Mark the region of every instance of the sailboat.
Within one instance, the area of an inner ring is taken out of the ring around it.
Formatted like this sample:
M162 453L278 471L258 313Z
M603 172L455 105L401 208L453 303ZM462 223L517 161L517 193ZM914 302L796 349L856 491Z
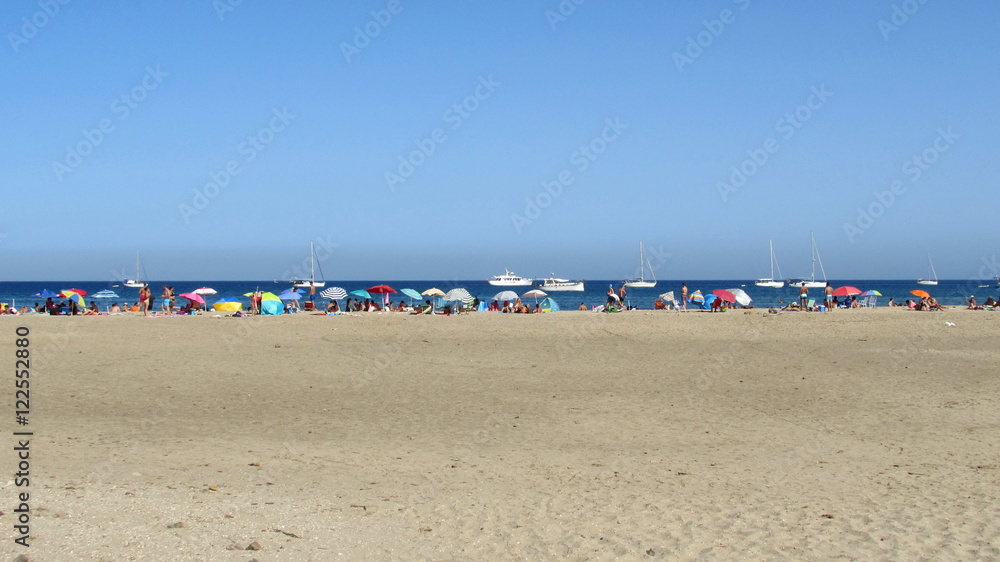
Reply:
M299 288L307 288L311 286L319 288L325 287L325 281L317 281L315 277L315 260L314 243L310 241L310 275L309 279L293 279L290 281L293 286ZM322 269L321 271L321 277L322 275Z
M784 285L784 281L775 280L774 276L774 272L776 265L776 261L773 249L773 241L769 241L770 250L771 276L768 278L764 278L758 279L755 283L755 285L761 287L782 288ZM778 268L779 277L780 275L780 268Z
M140 278L141 274L141 269L140 254L137 248L136 255L136 275L135 279L124 279L122 283L125 287L136 288L142 288L145 284Z
M928 265L929 269L928 274L928 278L921 278L916 281L917 284L924 285L938 285L938 278L929 254L928 255Z
M811 241L812 269L810 278L806 279L788 280L789 286L801 287L804 283L807 288L819 288L826 287L827 284L825 270L823 267L815 241L813 233L810 233ZM817 281L815 275L815 268L817 260L819 262L823 279L822 281Z
M629 279L624 280L624 284L626 287L649 288L655 287L657 282L651 266L648 259L644 258L643 244L640 240L640 274L639 278ZM645 267L648 267L652 278L651 281L644 279Z

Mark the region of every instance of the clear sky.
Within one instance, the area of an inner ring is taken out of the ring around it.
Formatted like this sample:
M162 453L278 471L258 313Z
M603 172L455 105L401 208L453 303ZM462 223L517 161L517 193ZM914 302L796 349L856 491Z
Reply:
M280 277L307 258L310 241L321 247L326 279L483 279L509 268L523 275L599 279L633 275L640 239L652 250L657 278L751 278L768 275L768 241L772 239L783 276L808 275L812 231L829 278L914 278L925 275L928 252L941 278L967 279L997 267L1000 124L1000 9L995 2L926 0L841 2L515 0L495 2L185 0L153 3L34 0L7 3L0 17L3 121L0 150L2 280L101 279L132 271L137 247L148 275L162 279L268 279Z

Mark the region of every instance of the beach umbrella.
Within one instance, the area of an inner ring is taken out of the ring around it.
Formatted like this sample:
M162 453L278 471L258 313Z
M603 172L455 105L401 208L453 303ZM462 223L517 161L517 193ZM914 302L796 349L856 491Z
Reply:
M445 293L439 289L435 288L431 288L426 290L421 293L421 295L426 296L445 296Z
M67 290L73 292L83 297L87 296L88 292L84 290L72 288L72 289Z
M719 289L712 291L712 295L723 300L731 303L736 302L736 298L734 294L730 291L723 289Z
M413 289L409 288L404 288L400 290L400 292L410 298L412 304L412 299L416 299L420 300L423 296L421 294Z
M111 298L117 299L121 297L113 291L109 290L102 290L92 295L92 298L107 299L113 299ZM108 310L110 310L110 306L108 306Z
M529 297L534 299L536 303L538 298L546 297L547 293L539 289L532 289L523 294L522 297L529 298Z
M289 292L285 292L278 296L282 300L298 300L301 298L301 294L296 291Z
M243 307L242 302L236 297L226 297L220 299L213 304L213 309L216 311L223 311L232 312L241 311Z
M386 285L377 285L367 289L368 292L374 294L381 294L396 293L397 291L391 287Z
M701 290L697 290L689 294L688 299L689 301L697 303L705 303L705 296L699 291Z
M391 287L387 285L376 285L367 289L368 292L374 294L383 294L383 303L388 304L389 302L389 294L398 292Z
M456 288L451 290L442 298L446 301L458 301L467 304L473 301L474 297L464 288Z
M911 290L910 293L916 296L923 298L930 298L930 294L928 292L921 290Z
M45 298L58 297L60 294L44 289L32 295L35 297Z
M514 291L506 290L500 292L493 296L492 300L501 301L512 301L517 299L518 295Z
M189 300L200 303L200 304L204 305L206 304L204 299L201 295L193 293L183 293L178 296Z
M875 290L869 290L862 293L861 292L861 296L883 296L879 291Z
M858 295L862 293L861 289L851 286L843 286L837 288L833 290L833 296L843 296Z
M61 296L75 303L80 307L85 307L86 303L82 295L71 290L67 291L61 291L60 296Z
M663 299L664 301L673 302L675 298L673 290L659 295L659 298Z
M217 291L209 287L202 287L194 290L192 293L202 295L212 295L217 294Z
M368 291L364 290L355 290L350 293L350 294L368 299L372 299L372 296Z
M320 296L329 300L339 300L344 298L348 295L344 288L338 287L331 287L323 290L320 294Z
M742 306L748 306L752 301L748 294L743 290L738 288L732 288L727 290L732 293L735 297L738 304Z

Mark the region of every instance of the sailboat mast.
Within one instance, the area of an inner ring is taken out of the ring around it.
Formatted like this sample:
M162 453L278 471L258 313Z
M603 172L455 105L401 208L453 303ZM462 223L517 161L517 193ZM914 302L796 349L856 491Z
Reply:
M140 253L139 249L137 249L136 256L136 277L135 279L137 283L141 280L140 271Z
M644 279L644 268L645 266L644 261L643 244L640 240L640 279Z
M314 285L315 278L314 269L314 243L310 241L310 253L311 261L310 282L310 286Z

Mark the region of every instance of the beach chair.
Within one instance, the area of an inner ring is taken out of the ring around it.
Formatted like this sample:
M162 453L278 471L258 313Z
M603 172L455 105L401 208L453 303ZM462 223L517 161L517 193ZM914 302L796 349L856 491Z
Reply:
M807 301L806 310L808 311L812 311L816 310L816 303L815 299L810 299Z
M303 311L310 312L315 311L315 305L313 301L306 301L303 305Z

